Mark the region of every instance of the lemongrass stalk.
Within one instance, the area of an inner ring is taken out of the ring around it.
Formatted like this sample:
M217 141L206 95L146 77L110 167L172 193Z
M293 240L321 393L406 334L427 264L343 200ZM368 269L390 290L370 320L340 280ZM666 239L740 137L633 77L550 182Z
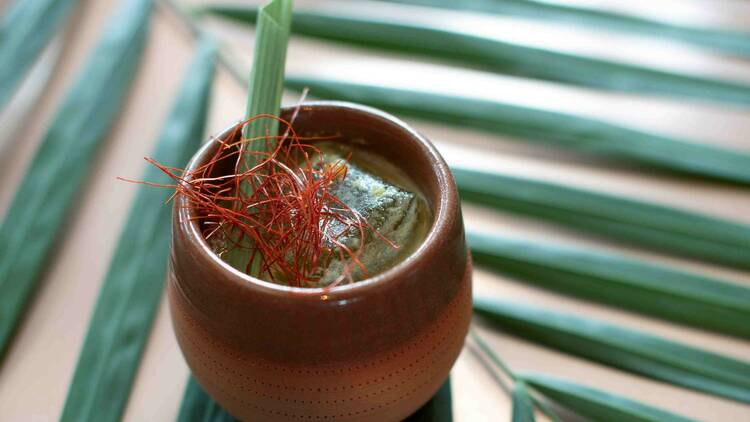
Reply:
M289 38L292 13L292 0L274 0L258 10L258 23L256 35L253 65L250 77L246 116L248 118L262 114L279 116L282 96L287 47ZM245 151L243 169L252 168L256 163L257 157L253 152L267 151L268 143L263 141L264 137L277 135L279 122L272 119L260 119L245 126L243 130L243 137L247 139L259 139L259 141L246 143L241 146ZM222 258L231 265L241 271L249 270L248 273L256 277L260 276L262 262L260 257L252 260L252 265L248 270L247 266L252 247L252 240L245 237L241 237L235 241L240 245L229 250ZM243 195L252 195L252 184L245 182L240 187Z
M246 119L261 114L279 115L280 110L283 87L287 48L289 39L293 5L292 0L274 0L259 9L253 64L249 83ZM274 120L263 121L245 126L244 137L252 139L265 136L270 133L273 137L278 131L278 122ZM267 143L261 142L250 144L249 148L264 148ZM252 165L254 160L252 156L247 156L248 166Z
M263 114L279 116L282 96L285 73L286 54L289 39L293 5L292 0L274 0L259 9L253 63L249 81L246 114L246 119ZM258 139L277 134L279 125L278 121L271 119L263 119L246 125L243 129L243 137L247 139ZM268 151L270 142L251 142L241 145L245 150L258 152ZM258 161L257 157L252 154L244 154L245 168L252 168ZM251 186L245 184L242 188L246 194L250 194Z

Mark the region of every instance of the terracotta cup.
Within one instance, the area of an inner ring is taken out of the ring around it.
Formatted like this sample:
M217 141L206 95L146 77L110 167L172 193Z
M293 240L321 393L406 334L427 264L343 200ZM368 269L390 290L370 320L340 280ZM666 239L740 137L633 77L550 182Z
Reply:
M471 316L471 263L466 247L458 194L449 168L433 146L426 139L398 119L377 110L353 104L334 102L317 102L303 105L293 124L300 135L342 135L344 140L359 140L361 147L381 155L403 169L422 190L432 211L432 222L425 241L413 254L389 270L361 282L324 289L286 287L256 279L231 268L211 251L194 220L187 198L178 197L175 204L170 279L167 285L175 334L194 377L214 399L234 416L247 421L298 421L302 420L357 421L396 421L405 418L425 403L440 387L461 350ZM219 142L209 142L190 160L189 169L195 169L215 153ZM282 114L288 119L294 110L286 108ZM231 136L234 126L217 137Z

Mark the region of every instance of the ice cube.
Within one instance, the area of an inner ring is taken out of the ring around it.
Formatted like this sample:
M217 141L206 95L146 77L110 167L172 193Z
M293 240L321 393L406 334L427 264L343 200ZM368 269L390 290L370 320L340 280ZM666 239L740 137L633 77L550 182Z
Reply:
M366 234L365 247L360 251L361 240L359 230L351 230L338 239L349 248L359 252L358 258L365 267L369 276L383 271L394 265L400 260L404 246L408 244L418 223L418 199L416 195L391 184L351 163L347 163L347 176L333 186L332 193L348 206L362 215L375 230L400 248L395 248L372 233ZM323 272L319 283L324 286L338 279L346 267L350 268L352 280L356 281L365 278L366 274L348 258L342 259L334 258ZM344 227L337 221L328 228L334 233L341 233Z

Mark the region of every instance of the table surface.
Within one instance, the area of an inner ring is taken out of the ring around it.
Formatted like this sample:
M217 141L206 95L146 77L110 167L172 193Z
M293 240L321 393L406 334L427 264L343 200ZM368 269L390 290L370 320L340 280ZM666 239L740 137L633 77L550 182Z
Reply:
M117 181L115 176L138 177L153 145L193 49L193 40L180 22L160 8L154 15L148 48L127 104L99 155L92 174L4 362L0 368L0 421L45 421L58 419L104 274L137 186ZM576 113L750 152L750 112L746 109L600 92L458 68L425 60L295 37L289 47L288 73L300 73L458 93ZM741 188L597 162L497 136L406 119L435 143L449 162L613 192L750 223L750 195ZM692 72L750 81L750 63L662 41L515 19L433 11L365 2L298 0L298 7L334 7L358 13L402 14L402 19L439 22L451 27L539 45ZM750 421L748 406L650 380L596 364L488 330L477 324L495 349L517 370L531 370L574 380L707 421ZM36 117L21 127L15 110L24 110L20 97L1 119L5 149L0 158L0 214L4 211L54 111L117 1L91 0L84 2L67 31L50 51L52 76L40 100L29 111ZM737 357L750 358L750 343L559 295L477 269L475 277L475 292L601 319L636 328ZM127 421L175 420L188 372L171 330L168 311L163 300L124 416ZM750 286L749 274L619 245L530 219L464 205L467 227L552 242L584 245L711 273ZM679 22L750 30L750 1L612 1L576 0L580 3ZM472 352L466 348L452 370L454 411L456 421L510 420L510 400ZM239 119L244 112L245 90L222 68L216 79L209 128L213 133ZM253 32L228 23L209 21L207 26L221 36L242 69L249 69ZM289 94L284 101L294 103L298 98ZM7 1L0 1L0 14L6 6ZM63 52L56 60L54 49Z

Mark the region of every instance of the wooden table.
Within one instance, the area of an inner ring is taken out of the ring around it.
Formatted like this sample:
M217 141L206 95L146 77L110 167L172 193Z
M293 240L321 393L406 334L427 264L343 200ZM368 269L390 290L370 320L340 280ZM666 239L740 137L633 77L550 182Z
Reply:
M160 9L154 16L148 49L127 105L101 153L54 257L0 370L0 421L48 421L58 419L97 295L136 187L116 180L115 176L138 177L159 131L192 50L192 40L179 21ZM706 142L750 151L750 110L604 93L507 77L296 37L290 45L288 72L310 74L468 94L577 113ZM505 138L418 121L410 122L435 142L448 161L642 198L750 223L750 193L739 188L623 167L610 166ZM750 81L750 63L713 55L666 42L523 21L466 14L451 22L447 12L427 13L414 8L390 6L377 7L367 2L298 1L298 6L338 7L360 13L420 12L404 14L404 19L436 20L450 26L576 51ZM750 420L750 407L621 372L480 328L512 367L566 377L703 420L722 421ZM13 146L0 161L0 213L4 211L58 103L117 2L91 0L84 3L66 37L63 52L42 100L33 107L33 118L16 133L2 133L13 138ZM475 279L475 293L492 295L610 321L749 360L750 343L561 296L478 270ZM172 333L167 309L162 302L125 415L127 421L173 421L178 411L188 371ZM543 240L587 245L719 275L750 286L748 274L625 247L526 218L464 206L467 226ZM510 419L510 401L471 352L465 350L452 371L455 420L460 422ZM575 1L687 22L750 29L750 3L741 1ZM216 81L209 128L214 133L243 116L246 92L222 68ZM230 24L213 22L208 26L221 35L243 69L249 69L253 33ZM298 99L289 94L287 104Z

